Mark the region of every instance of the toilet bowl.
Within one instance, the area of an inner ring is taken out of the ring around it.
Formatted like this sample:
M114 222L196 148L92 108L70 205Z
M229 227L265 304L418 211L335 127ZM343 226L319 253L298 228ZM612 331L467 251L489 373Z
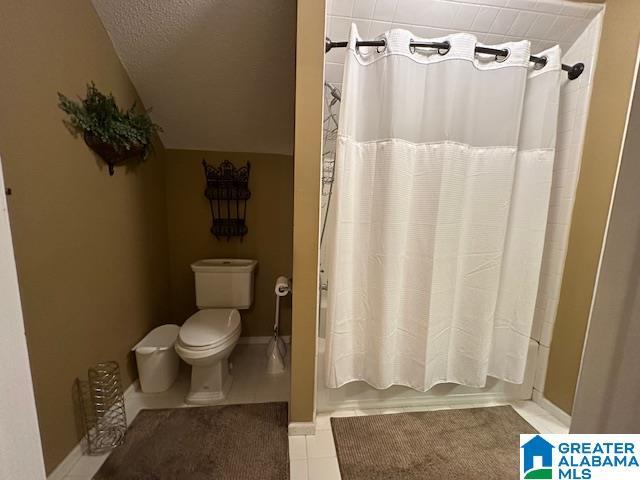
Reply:
M253 279L257 261L240 259L207 259L195 262L191 267L195 275L196 303L199 310L185 321L179 332L175 345L176 352L192 369L190 390L185 399L186 403L205 405L220 403L225 400L231 386L232 378L229 372L229 357L238 341L241 331L241 318L238 309L248 309L253 303Z
M197 312L189 318L181 328L175 345L175 349L179 356L192 367L190 390L186 398L186 402L192 404L212 404L221 402L225 399L231 386L232 378L229 372L228 359L239 339L241 330L240 315L237 309L205 309Z

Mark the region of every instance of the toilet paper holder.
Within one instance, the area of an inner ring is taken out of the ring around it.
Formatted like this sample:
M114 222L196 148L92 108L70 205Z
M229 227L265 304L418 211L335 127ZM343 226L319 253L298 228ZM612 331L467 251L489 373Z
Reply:
M274 289L275 293L275 320L273 330L273 335L267 346L267 366L266 371L270 374L276 374L283 373L286 369L285 358L287 354L287 348L284 341L279 335L280 299L291 292L291 279L284 276L279 276L276 280Z
M281 276L276 279L275 290L276 295L280 297L286 296L288 294L292 291L291 286L291 279L283 276Z

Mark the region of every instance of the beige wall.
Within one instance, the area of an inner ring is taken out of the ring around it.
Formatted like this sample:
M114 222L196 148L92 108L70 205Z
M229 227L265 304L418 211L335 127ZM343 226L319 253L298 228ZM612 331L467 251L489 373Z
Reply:
M125 387L135 375L129 350L146 331L168 318L168 283L163 151L160 145L155 156L133 170L118 168L113 178L82 141L71 136L61 121L65 116L57 107L57 91L73 96L83 95L87 81L94 80L100 89L113 92L120 104L128 106L137 96L89 2L76 0L62 2L10 0L3 2L0 17L0 106L0 150L5 170L5 181L14 193L8 199L33 378L46 464L50 472L78 442L71 393L75 377L85 377L88 365L101 360L117 360L122 368Z
M194 277L189 265L200 258L247 258L258 259L259 263L255 279L255 296L252 308L242 312L242 336L266 336L272 334L275 308L274 283L278 275L291 276L292 268L293 162L292 156L269 154L166 150L168 225L170 250L171 308L173 323L182 324L196 309L195 302ZM211 215L208 201L204 196L205 181L202 163L203 159L214 166L226 159L238 166L251 162L250 187L252 195L247 204L247 218L248 234L242 239L218 240L210 233ZM291 295L281 301L281 334L289 334L291 321Z
M322 134L322 122L325 2L316 0L298 0L296 67L296 93L295 136L294 221L293 266L295 285L293 300L292 351L290 417L291 422L308 422L313 420L315 405L315 373L316 325L318 294L318 236Z
M561 294L551 348L545 390L546 397L567 412L571 412L598 263L622 141L625 123L633 81L640 30L640 3L636 0L616 0L607 2L597 68L595 78L581 170L577 192Z

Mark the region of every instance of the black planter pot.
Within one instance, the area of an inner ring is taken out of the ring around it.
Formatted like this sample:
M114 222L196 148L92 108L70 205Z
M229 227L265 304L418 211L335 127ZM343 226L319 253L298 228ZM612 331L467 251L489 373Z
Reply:
M98 137L86 131L83 136L85 142L90 149L103 159L108 166L110 175L114 175L114 166L121 165L135 158L140 158L143 156L145 149L144 145L135 146L128 150L123 151L115 148L112 144L104 142Z

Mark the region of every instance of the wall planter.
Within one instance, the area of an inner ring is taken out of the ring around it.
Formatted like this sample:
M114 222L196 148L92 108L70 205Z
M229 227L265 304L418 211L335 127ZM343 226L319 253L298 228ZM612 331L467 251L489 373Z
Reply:
M84 132L83 137L86 145L107 163L110 175L113 175L115 166L122 165L131 160L144 157L145 147L144 145L138 145L134 146L128 150L122 151L118 150L110 143L102 141L98 136L93 134L90 132Z
M154 135L162 129L152 121L146 111L137 113L135 103L127 110L120 110L112 94L106 95L100 92L93 82L87 85L86 97L78 102L70 99L58 92L59 106L70 117L64 122L74 135L81 134L86 144L109 165L109 175L114 175L114 167L120 165L137 158L146 159L152 150L152 142Z

